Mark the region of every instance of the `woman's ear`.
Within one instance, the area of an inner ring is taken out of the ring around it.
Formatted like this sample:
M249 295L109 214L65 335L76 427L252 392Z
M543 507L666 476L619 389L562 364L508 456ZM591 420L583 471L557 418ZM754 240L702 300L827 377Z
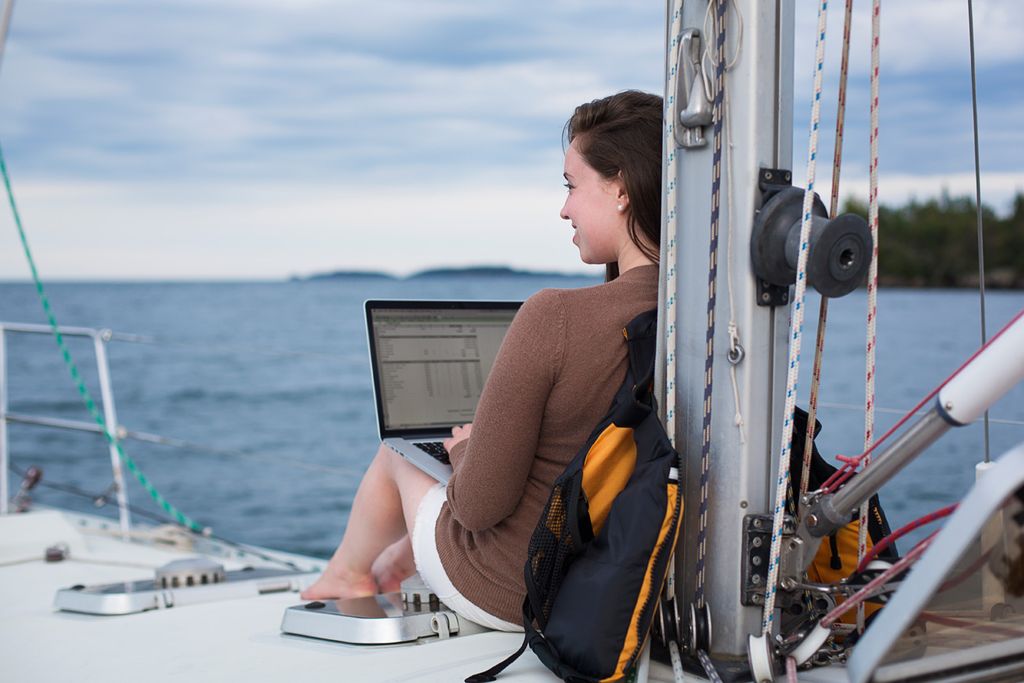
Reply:
M621 170L615 180L616 201L620 211L625 211L629 204L629 200Z

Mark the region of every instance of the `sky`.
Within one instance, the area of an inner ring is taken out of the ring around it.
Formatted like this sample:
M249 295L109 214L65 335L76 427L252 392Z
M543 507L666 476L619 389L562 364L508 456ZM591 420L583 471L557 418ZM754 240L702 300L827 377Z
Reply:
M384 270L402 275L428 267L482 264L595 273L579 262L568 223L562 220L562 126L576 104L628 88L662 92L665 4L600 0L409 0L18 0L0 75L0 139L26 230L43 280L275 279L343 269ZM886 203L974 192L966 0L882 3L880 197ZM1024 185L1024 4L1013 0L975 0L983 200L1001 210ZM867 196L870 2L856 0L842 193ZM794 176L804 176L817 2L796 0ZM819 179L828 176L842 21L842 2L830 3ZM30 275L10 214L0 215L0 280L26 280Z

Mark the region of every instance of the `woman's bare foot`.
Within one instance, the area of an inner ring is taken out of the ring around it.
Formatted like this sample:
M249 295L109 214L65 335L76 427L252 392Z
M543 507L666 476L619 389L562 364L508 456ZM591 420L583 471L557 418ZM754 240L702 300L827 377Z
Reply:
M377 593L377 584L373 576L369 574L360 576L354 575L343 570L337 570L328 565L328 567L318 580L300 593L301 599L311 600L339 599L370 596Z
M383 593L400 591L402 581L415 573L415 566L411 542L407 534L400 540L385 549L374 562L371 568L371 573L374 578L379 589Z

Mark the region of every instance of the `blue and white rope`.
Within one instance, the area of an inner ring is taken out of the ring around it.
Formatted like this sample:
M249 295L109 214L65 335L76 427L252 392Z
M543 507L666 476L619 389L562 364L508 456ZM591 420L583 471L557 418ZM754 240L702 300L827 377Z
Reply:
M673 449L676 443L675 424L676 392L676 323L677 319L676 274L677 230L678 222L676 209L677 197L676 178L678 166L676 143L676 84L680 74L678 58L682 27L682 0L675 0L670 27L670 62L667 78L663 117L665 124L663 144L665 159L664 174L666 211L665 268L664 334L665 352L665 429ZM684 677L678 643L668 643L675 681L682 681ZM666 583L667 600L675 600L674 590L675 559L673 555L668 571L670 577Z
M793 418L797 391L806 284L806 268L812 217L824 58L828 1L822 0L819 6L814 79L807 172L807 185L804 197L795 289L790 329L790 343L782 441L780 449L770 554L762 620L763 634L770 635L773 629L774 610L778 579L782 529L789 478L790 454L793 429Z
M672 15L670 33L671 38L669 54L671 61L668 72L664 105L664 117L665 127L663 143L665 162L666 231L664 320L665 364L665 429L673 448L676 444L675 416L676 404L676 367L677 275L676 270L678 218L676 209L677 199L676 177L678 170L675 109L676 103L677 81L680 76L679 50L682 28L682 0L676 0Z

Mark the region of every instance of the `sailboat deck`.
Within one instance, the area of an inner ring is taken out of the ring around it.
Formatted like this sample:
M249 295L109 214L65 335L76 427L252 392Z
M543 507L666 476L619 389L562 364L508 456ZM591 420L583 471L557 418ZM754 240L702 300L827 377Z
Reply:
M495 632L395 646L356 646L285 635L279 632L283 610L302 601L295 592L286 592L116 616L96 616L58 611L53 606L56 590L78 584L90 585L152 578L154 568L184 556L182 551L125 542L113 534L85 530L91 518L49 510L0 518L0 574L4 588L0 627L0 655L6 680L266 680L457 681L490 666L519 647L521 635ZM528 652L501 677L509 681L551 681L555 678ZM68 544L69 559L58 562L44 562L44 549L57 543ZM218 558L229 571L253 563Z

